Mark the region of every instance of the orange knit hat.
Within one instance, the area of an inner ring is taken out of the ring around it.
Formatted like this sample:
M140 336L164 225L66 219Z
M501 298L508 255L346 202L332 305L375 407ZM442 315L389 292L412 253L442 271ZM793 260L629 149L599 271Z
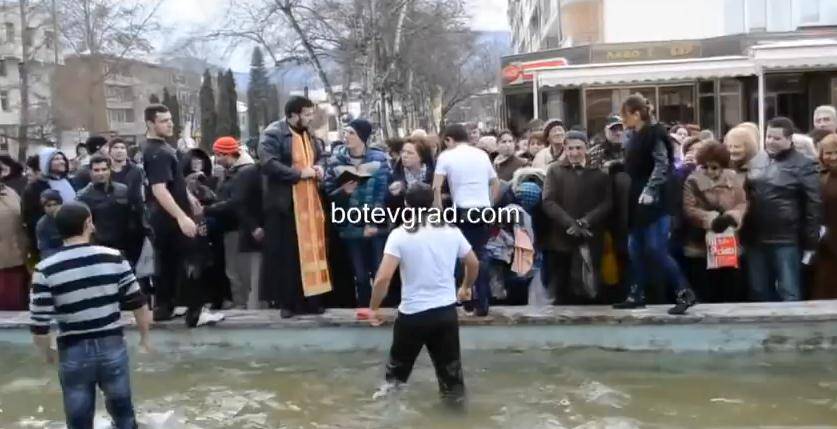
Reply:
M232 154L239 153L239 145L237 141L232 137L227 136L225 137L221 137L216 140L213 145L213 152L217 154L227 155Z

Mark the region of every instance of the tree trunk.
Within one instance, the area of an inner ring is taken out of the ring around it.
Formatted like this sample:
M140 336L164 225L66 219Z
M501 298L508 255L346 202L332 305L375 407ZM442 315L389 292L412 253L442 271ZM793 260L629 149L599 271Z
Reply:
M283 3L279 4L279 9L285 14L294 30L300 39L300 41L308 55L309 60L317 72L330 102L337 110L338 117L342 115L340 104L335 95L333 89L322 65L319 59L316 55L307 35L303 31L294 13L293 7L288 0Z
M21 22L22 46L22 57L19 64L20 90L20 123L18 129L18 160L25 160L28 147L28 126L30 121L29 88L29 47L26 42L25 34L28 28L27 9L27 0L19 0L20 18Z

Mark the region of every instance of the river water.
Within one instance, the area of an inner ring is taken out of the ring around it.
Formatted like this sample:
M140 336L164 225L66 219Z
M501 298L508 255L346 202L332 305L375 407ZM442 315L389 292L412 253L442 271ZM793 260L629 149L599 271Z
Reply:
M464 356L468 403L465 413L452 414L440 405L433 371L428 358L423 354L406 389L379 400L372 397L382 383L385 353L277 353L229 348L208 348L173 352L160 351L156 356L132 354L134 398L142 428L160 429L355 428L442 429L533 428L650 428L837 427L837 361L833 353L693 354L617 352L590 349L543 351L468 351ZM30 346L2 344L0 348L0 428L64 428L60 390L55 368L41 362ZM100 397L96 429L108 427Z

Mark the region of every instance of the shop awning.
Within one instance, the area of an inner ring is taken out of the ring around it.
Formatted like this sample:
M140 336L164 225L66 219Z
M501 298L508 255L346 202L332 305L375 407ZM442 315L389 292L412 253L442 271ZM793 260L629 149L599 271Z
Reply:
M749 57L741 56L726 56L703 58L600 64L589 64L573 66L566 66L554 69L538 72L537 77L540 86L567 87L575 87L583 85L626 84L636 84L648 82L682 81L687 80L756 75L756 67Z
M751 46L749 54L755 64L767 70L776 69L801 69L824 68L837 68L837 39L808 39L806 40L796 40Z

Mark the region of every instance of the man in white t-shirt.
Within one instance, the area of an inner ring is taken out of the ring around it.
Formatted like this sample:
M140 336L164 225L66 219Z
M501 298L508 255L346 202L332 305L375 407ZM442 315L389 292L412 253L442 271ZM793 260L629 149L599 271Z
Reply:
M435 368L439 387L444 399L454 405L462 404L465 392L461 360L456 302L470 300L471 288L479 270L479 263L470 245L457 227L419 222L411 229L403 225L391 232L385 246L383 258L375 279L371 300L370 309L374 314L369 318L374 327L381 324L377 311L386 295L395 270L399 268L402 286L400 304L394 326L393 340L386 372L388 387L407 382L416 359L422 348L426 346ZM425 184L419 183L410 186L405 195L407 209L431 208L433 201L433 190ZM464 261L465 273L463 282L457 294L454 273L457 259Z
M444 130L443 139L447 149L440 154L436 164L433 186L434 190L434 205L440 208L442 204L442 187L446 182L450 190L453 206L457 209L459 226L481 263L481 268L475 286L475 315L480 316L487 316L491 296L487 268L487 256L485 246L489 238L489 224L482 221L481 211L490 210L499 193L499 181L495 170L487 154L482 150L468 144L468 133L463 125L450 125Z

